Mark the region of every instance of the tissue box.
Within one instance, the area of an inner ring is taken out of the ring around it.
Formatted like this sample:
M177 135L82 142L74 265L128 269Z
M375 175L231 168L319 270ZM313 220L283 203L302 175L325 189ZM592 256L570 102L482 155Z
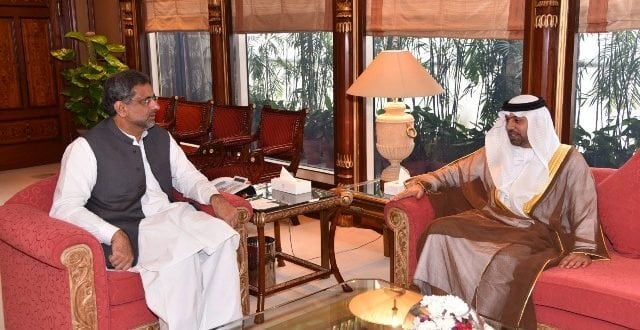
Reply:
M272 198L278 202L290 205L302 203L306 202L312 199L313 197L312 193L310 192L299 194L293 194L285 192L278 190L272 190Z
M383 187L383 191L385 195L395 195L403 191L405 188L404 184L398 181L392 181L388 182L385 182Z
M293 194L302 194L306 193L311 192L311 181L296 178L292 179L284 179L279 177L277 178L271 178L271 185L273 190L277 190Z

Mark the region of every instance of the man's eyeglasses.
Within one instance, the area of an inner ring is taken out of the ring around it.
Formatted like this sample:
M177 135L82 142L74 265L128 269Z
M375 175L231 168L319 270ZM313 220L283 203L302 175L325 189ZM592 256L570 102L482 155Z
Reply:
M131 103L129 102L134 101L141 105L145 106L149 106L152 101L157 101L158 97L156 95L152 95L143 99L137 99L139 100L133 99L132 99L128 102L125 103Z

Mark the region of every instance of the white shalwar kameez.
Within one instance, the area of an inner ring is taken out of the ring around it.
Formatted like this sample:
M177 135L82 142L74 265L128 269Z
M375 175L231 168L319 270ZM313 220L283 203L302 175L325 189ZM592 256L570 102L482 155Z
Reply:
M138 271L142 278L147 305L159 317L161 329L209 329L241 317L241 304L239 274L236 260L236 250L239 244L239 234L225 222L196 209L188 203L181 202L171 203L151 171L145 153L143 139L137 142L133 138L133 144L141 147L147 190L141 201L143 211L146 217L139 224L139 257L137 265L129 271ZM84 207L96 182L97 170L96 157L85 138L78 138L68 146L62 160L60 177L54 196L54 200L50 215L79 226L92 234L102 243L110 245L112 236L118 229ZM171 137L170 152L172 184L175 189L202 204L208 204L210 196L218 191L188 160L177 143Z

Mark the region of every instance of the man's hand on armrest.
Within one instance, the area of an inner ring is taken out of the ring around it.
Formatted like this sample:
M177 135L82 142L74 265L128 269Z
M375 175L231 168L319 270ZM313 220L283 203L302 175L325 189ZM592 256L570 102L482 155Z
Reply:
M414 197L417 199L421 199L426 193L430 186L427 182L419 180L419 178L417 178L407 182L405 185L405 190L397 194L390 199L393 200L397 200L409 197Z
M591 258L588 254L580 252L572 252L567 255L560 260L559 266L563 268L579 268L588 266L591 262Z
M132 267L132 263L134 259L133 251L132 246L128 237L126 233L122 230L118 230L113 236L111 240L111 244L112 254L108 256L109 260L116 270L127 270Z
M238 222L238 210L226 200L223 196L218 194L213 194L210 199L210 203L217 217L224 221L232 227L236 226Z

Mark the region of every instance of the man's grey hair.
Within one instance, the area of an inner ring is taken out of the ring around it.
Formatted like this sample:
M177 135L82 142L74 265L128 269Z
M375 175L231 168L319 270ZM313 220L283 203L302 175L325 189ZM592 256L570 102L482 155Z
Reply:
M134 70L127 70L115 74L111 76L106 80L104 85L103 104L104 109L110 116L114 116L116 113L114 105L117 101L129 102L135 94L133 88L138 85L150 84L152 82L147 74Z

